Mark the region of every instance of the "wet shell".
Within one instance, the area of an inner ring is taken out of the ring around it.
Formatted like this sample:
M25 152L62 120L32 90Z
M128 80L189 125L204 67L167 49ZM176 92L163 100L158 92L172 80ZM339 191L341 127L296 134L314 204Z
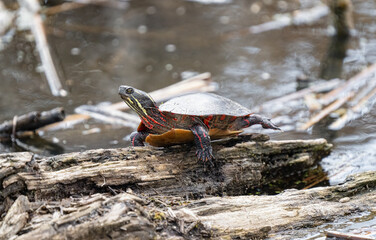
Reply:
M229 99L215 94L207 93L195 93L193 94L189 94L174 98L159 106L160 111L171 112L177 114L197 116L212 115L219 115L240 116L244 116L248 115L252 112L243 106Z

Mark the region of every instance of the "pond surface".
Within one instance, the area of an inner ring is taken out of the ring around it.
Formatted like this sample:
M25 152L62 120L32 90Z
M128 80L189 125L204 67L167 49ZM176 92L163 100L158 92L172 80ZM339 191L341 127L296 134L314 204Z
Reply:
M117 91L119 86L124 84L151 91L167 86L195 73L210 72L219 85L218 94L228 97L249 108L259 105L266 101L294 92L299 87L296 80L299 75L306 74L309 78L318 79L322 70L322 63L330 47L331 38L328 34L329 16L324 17L310 25L290 27L257 34L243 33L251 26L270 21L276 13L287 13L302 8L312 7L320 1L266 1L153 1L120 2L111 6L89 5L48 15L45 23L50 45L59 74L68 93L67 97L53 97L41 70L38 54L28 31L18 33L0 53L0 79L0 122L10 119L14 116L36 110L41 111L63 106L68 114L74 113L74 109L81 105L120 101ZM354 121L340 131L329 131L326 124L319 124L308 132L299 132L289 127L282 133L265 131L258 127L252 127L246 131L269 133L272 139L306 139L324 137L335 146L331 155L324 159L321 164L328 174L331 185L341 182L351 173L376 170L376 137L375 108L371 106L372 110L361 118ZM98 148L122 147L131 145L127 137L134 129L113 126L90 120L71 129L47 133L42 139L29 139L25 144L34 146L36 152L47 155ZM376 1L353 0L356 35L350 39L342 68L334 70L337 77L348 79L362 69L376 61ZM309 116L308 111L298 118L291 116L294 126ZM12 146L0 145L0 152L15 151ZM48 147L38 148L37 144L48 143ZM90 134L86 134L88 129L96 129Z

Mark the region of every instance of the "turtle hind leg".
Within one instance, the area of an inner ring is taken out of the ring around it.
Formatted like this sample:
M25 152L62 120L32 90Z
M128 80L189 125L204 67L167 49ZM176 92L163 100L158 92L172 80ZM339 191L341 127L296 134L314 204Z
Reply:
M208 129L201 125L198 124L193 126L190 130L191 130L194 136L194 140L196 147L196 154L199 160L201 160L205 162L209 161L211 164L213 159L215 159L212 152L212 148L208 131Z
M138 132L133 132L130 137L132 145L133 146L145 146L144 144L146 137L150 134L146 132L140 132L136 131Z
M244 128L246 128L256 124L260 124L264 129L269 129L280 130L281 132L281 129L273 123L272 124L271 119L266 118L256 114L253 114L248 117L241 119L241 120L238 124L239 129Z

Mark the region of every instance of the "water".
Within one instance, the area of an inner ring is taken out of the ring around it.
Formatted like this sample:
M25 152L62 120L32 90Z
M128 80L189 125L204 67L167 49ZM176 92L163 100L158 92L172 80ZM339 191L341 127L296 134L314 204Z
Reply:
M287 13L302 7L311 7L320 1L277 1L223 1L132 1L115 6L90 5L47 16L46 28L55 63L69 95L64 98L51 96L48 85L40 68L39 58L29 32L19 32L0 54L0 76L1 80L0 97L0 122L11 118L15 115L37 110L41 111L63 106L68 114L72 114L77 106L88 104L96 104L107 101L114 102L120 101L117 91L119 85L128 84L149 92L179 81L187 73L211 72L214 80L219 83L218 94L228 97L250 108L272 99L295 91L299 87L295 78L303 73L314 79L320 76L321 66L331 43L327 33L329 18L324 17L310 26L289 27L253 35L244 33L244 29L270 20L275 13ZM376 157L375 112L373 107L368 114L338 131L330 131L322 124L315 126L310 133L294 131L295 123L310 116L306 112L294 119L291 112L286 111L285 118L275 117L290 122L291 130L283 133L269 133L273 139L288 139L325 137L335 145L333 153L322 161L321 165L328 175L331 184L341 183L349 174L376 169ZM67 130L47 133L42 138L48 142L48 148L33 147L36 152L47 155L97 148L122 147L131 145L126 136L133 132L132 128L110 126L91 120ZM376 61L376 42L375 1L355 0L354 5L354 16L357 35L351 38L347 44L348 48L340 70L335 73L346 80L366 66ZM23 142L24 146L32 146L41 143L34 138ZM8 145L0 145L0 152L16 150ZM246 131L264 132L261 128L253 127Z

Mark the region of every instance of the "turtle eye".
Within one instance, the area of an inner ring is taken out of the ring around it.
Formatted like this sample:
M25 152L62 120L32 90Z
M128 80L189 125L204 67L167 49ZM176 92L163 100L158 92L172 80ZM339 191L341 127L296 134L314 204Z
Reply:
M125 94L130 94L134 93L134 89L132 88L127 88L125 92L127 93Z

